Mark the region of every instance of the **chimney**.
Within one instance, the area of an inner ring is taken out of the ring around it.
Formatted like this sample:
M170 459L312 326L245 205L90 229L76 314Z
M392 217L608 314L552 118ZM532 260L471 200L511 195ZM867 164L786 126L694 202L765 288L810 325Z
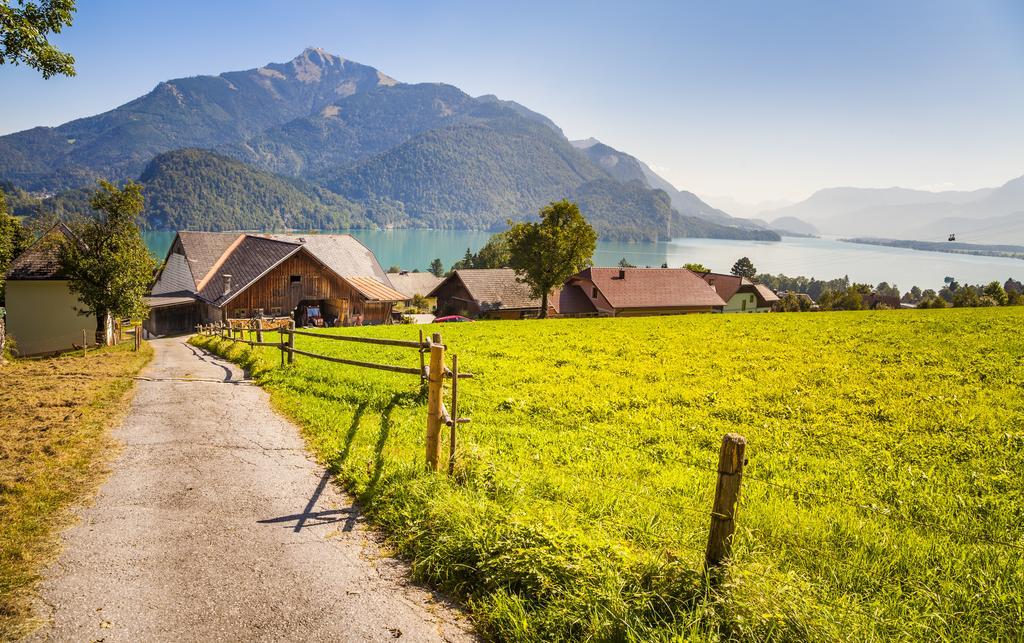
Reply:
M232 284L232 274L223 274L223 294L227 294L230 293Z
M625 279L626 273L625 269L620 267L619 271L619 275L618 277L620 280Z

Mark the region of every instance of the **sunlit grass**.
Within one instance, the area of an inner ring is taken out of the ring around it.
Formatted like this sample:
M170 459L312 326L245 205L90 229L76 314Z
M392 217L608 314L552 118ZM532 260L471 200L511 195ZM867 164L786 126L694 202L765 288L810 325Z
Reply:
M416 377L376 372L297 357L295 366L281 370L276 349L252 351L214 338L195 341L246 363L282 411L299 421L312 448L333 467L413 564L416 575L467 599L484 635L505 639L651 638L988 640L1016 638L1024 625L1024 488L1019 475L1024 456L1024 308L494 322L433 326L475 379L462 382L459 404L472 423L460 427L460 453L454 478L423 472L425 408ZM750 442L733 561L722 585L708 589L701 572L720 436L734 430ZM298 337L298 349L414 366L416 352ZM398 326L324 331L412 339L418 328Z
M117 448L107 432L124 411L135 373L149 360L153 352L147 344L136 354L130 341L118 346L89 352L84 358L78 351L53 358L16 360L0 366L0 640L12 640L32 626L31 609L32 590L45 564L56 554L60 531L70 520L69 505L86 499L104 475L106 464Z

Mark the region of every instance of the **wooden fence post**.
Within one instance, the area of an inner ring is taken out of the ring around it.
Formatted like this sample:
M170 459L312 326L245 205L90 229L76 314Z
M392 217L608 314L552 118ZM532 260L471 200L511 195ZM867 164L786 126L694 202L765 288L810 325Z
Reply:
M452 402L450 414L451 418L448 471L448 475L453 475L456 455L456 437L458 421L458 379L459 375L458 356L454 353L452 356Z
M278 326L279 336L279 347L280 353L281 367L285 367L285 355L286 351L285 336L283 327Z
M718 476L705 559L705 568L709 570L719 567L731 554L732 539L735 529L735 516L736 504L739 496L745 459L744 455L746 442L745 438L739 434L729 433L723 437L718 468Z
M83 328L83 356L84 358L87 354L87 330Z
M262 320L257 318L256 341L262 344L263 340Z
M288 342L288 348L287 363L290 365L294 363L294 340L295 336L294 329L294 324L290 324Z
M424 342L424 337L423 330L419 328L419 339L421 346L419 350L420 366L420 372L421 386L425 384L426 380L425 370L425 354L424 349L422 346Z
M429 469L435 472L438 468L440 451L441 410L442 404L444 374L444 347L439 333L434 333L430 349L430 366L428 382L428 402L426 444L426 462Z

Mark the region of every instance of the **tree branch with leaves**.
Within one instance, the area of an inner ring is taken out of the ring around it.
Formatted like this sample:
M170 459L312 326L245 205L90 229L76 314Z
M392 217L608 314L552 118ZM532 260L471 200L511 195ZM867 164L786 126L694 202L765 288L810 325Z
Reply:
M148 313L144 297L152 282L156 263L151 256L141 236L136 220L143 210L142 186L129 180L122 189L106 181L100 181L99 187L89 202L96 214L93 218L70 224L77 239L63 243L59 251L62 270L68 280L71 292L77 295L84 307L78 311L83 315L97 315L97 331L102 331L108 313L116 318L142 318Z
M45 79L55 75L74 76L76 72L74 67L75 59L71 54L59 50L48 41L49 34L59 34L65 26L71 26L75 10L75 0L44 0L37 2L18 0L16 6L9 0L0 0L0 64L25 64L40 72Z

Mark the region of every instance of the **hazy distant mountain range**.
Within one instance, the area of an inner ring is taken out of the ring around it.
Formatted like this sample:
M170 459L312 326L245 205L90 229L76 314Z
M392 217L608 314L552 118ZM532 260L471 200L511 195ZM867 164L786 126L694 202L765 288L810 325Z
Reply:
M980 244L1003 244L1024 243L1024 175L998 187L967 191L932 192L895 187L881 189L844 187L819 190L807 199L796 204L760 213L760 218L772 220L774 226L787 228L780 218L791 218L808 223L825 234L933 241L944 240L951 234L955 234L958 241Z
M166 81L147 94L111 111L52 128L40 127L0 137L0 179L28 191L55 193L41 207L64 216L85 209L85 195L97 178L141 180L146 189L145 225L150 228L235 229L315 228L352 226L492 229L534 214L547 202L567 197L576 200L604 238L649 240L671 236L778 239L777 234L756 223L732 217L666 182L637 159L599 143L575 148L551 120L516 103L488 95L475 98L448 84L403 84L374 69L316 49L308 49L291 61L250 70Z

